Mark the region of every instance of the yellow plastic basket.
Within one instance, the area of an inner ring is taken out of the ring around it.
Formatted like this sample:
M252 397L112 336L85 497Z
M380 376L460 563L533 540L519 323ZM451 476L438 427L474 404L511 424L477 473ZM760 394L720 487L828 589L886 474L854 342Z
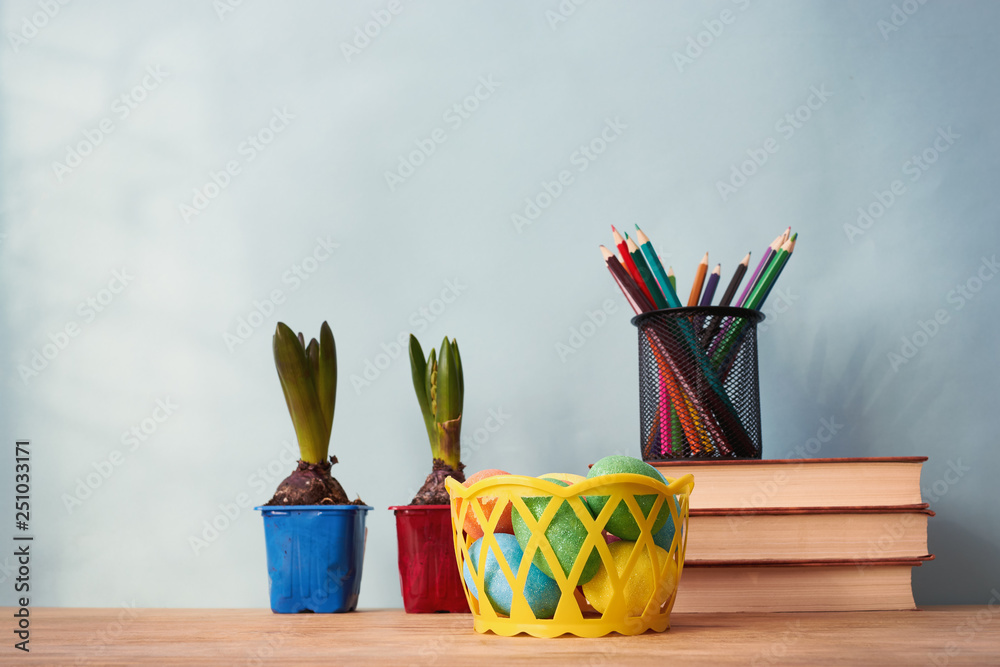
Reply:
M509 637L522 632L537 637L556 637L567 633L582 637L599 637L614 632L634 636L650 630L661 632L669 629L669 618L684 562L690 494L694 485L693 475L685 475L666 484L639 474L615 474L592 478L564 487L543 479L512 475L489 477L467 488L450 477L445 481L451 500L455 553L460 575L466 562L480 599L473 595L463 575L463 586L472 612L475 630ZM586 536L570 572L566 575L545 533L563 503L567 503L586 528ZM540 550L560 591L553 618L536 618L523 592L536 551ZM620 572L602 532L612 514L623 501L641 530ZM508 505L519 514L531 532L516 572L509 566L493 531ZM600 556L603 581L611 590L603 615L590 607L577 584L593 548ZM512 593L509 617L496 612L485 594L484 577L488 551L492 551ZM650 592L640 615L629 614L625 588L641 560L647 564L646 589ZM653 541L652 528L660 511L669 511L675 531L665 560ZM484 533L477 563L469 555L475 539L463 531L467 513L474 513ZM552 497L536 521L524 501L523 497ZM605 496L609 498L595 519L582 499L589 496ZM480 499L496 499L490 517L486 516ZM637 496L645 503L654 498L648 517L644 517Z

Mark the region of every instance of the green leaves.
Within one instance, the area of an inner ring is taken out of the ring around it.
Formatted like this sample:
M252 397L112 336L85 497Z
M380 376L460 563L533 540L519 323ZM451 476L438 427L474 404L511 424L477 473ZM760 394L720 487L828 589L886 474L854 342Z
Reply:
M296 433L302 460L308 463L319 463L327 459L335 405L337 372L335 342L328 324L324 322L321 328L320 340L312 339L307 347L301 333L297 336L286 324L278 322L273 339L273 346L276 369Z
M429 439L433 445L436 439L434 414L431 409L430 392L430 378L428 374L428 361L424 359L423 351L418 340L411 333L409 348L412 380L425 424Z
M436 421L440 423L450 421L460 416L462 412L462 394L460 388L459 376L461 368L456 359L455 350L446 337L441 343L441 352L438 366L437 389Z
M433 347L425 361L421 345L411 333L410 340L410 356L412 380L424 420L434 458L440 458L456 469L460 458L460 447L459 440L464 399L464 380L460 354L456 342L445 337L440 347L440 358Z
M316 388L325 424L328 444L333 422L336 399L337 373L337 365L335 341L328 323L324 321L321 326L318 355L318 370L315 374ZM310 343L311 349L315 340Z
M428 358L425 377L425 383L428 399L428 407L432 415L436 415L437 407L437 376L438 366L436 356L436 351L432 348Z

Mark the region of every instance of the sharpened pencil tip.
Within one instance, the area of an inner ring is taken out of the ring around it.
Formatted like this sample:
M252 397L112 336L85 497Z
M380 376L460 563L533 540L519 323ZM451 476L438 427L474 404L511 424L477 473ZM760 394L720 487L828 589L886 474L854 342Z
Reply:
M751 254L749 251L746 256L744 258L741 263L745 266L748 266L750 260Z
M613 224L611 224L611 228L614 233L617 233L617 230Z
M706 252L703 258L701 263L708 264L708 259L709 255L708 252Z

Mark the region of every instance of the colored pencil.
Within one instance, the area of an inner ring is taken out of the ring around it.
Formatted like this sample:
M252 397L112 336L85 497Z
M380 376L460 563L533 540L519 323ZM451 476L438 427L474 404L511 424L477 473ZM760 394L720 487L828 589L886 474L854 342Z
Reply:
M637 314L655 309L653 305L645 296L642 291L624 268L616 256L609 250L601 244L600 248L607 267L633 309Z
M719 304L723 307L729 306L747 270L751 254L749 251L739 264ZM702 338L702 345L707 349L710 343L716 336L724 318L717 316L713 316L711 325L707 329Z
M709 410L716 413L720 425L729 437L737 440L737 447L744 451L752 450L752 444L736 414L735 408L715 374L708 357L704 354L690 322L681 319L675 323L680 342L687 346L697 367L685 369L692 373L696 379L702 377L708 380L711 390L705 392ZM721 450L730 450L726 437L716 428L712 419L708 417L706 425L717 441ZM651 261L662 272L662 267L650 241L641 230L644 250ZM698 394L692 394L689 382L681 374L677 378L689 395L685 398L694 399ZM707 269L708 252L703 260L704 267L700 270L702 282ZM635 244L631 239L627 239L630 251ZM675 304L670 307L679 307L680 303L678 299ZM637 265L642 273L642 265L636 260ZM680 368L674 368L675 373L680 373ZM706 408L700 404L694 407ZM698 292L700 296L701 289L699 284ZM671 361L668 354L666 361ZM635 252L632 259L636 259Z
M660 449L660 453L663 454L662 435L662 429L659 429L660 413L658 412L654 414L653 421L642 450L644 459L653 451L654 440L657 439L661 440ZM663 383L662 376L661 378L661 386Z
M689 446L695 451L701 446L702 438L698 435L703 424L716 439L722 452L728 454L732 451L726 443L724 437L703 405L692 400L696 393L672 357L662 346L662 342L654 336L650 338L651 344L650 348L659 363L661 371L668 384L672 397L679 397L687 409L688 415L679 415L681 425L687 437Z
M783 243L784 232L774 239L765 251L762 258L750 279L747 283L736 305L738 307L748 307L746 303L755 286L760 282L760 278ZM735 319L727 317L721 322L722 332L720 332L717 327L705 341L709 347L708 355L714 359L719 346L727 339L734 324Z
M703 423L715 438L720 450L727 453L731 451L722 432L717 428L710 414L706 413L703 418L699 419L696 411L706 409L693 401L695 394L689 394L692 390L688 380L684 377L680 369L676 367L669 355L664 354L661 359L661 373L665 370L662 362L666 362L683 389L678 389L671 393L672 400L679 392L686 408L691 412L694 424L682 419L681 424L685 431L693 429L688 435L689 444L693 447L700 443L701 439L693 439L693 435L698 433ZM637 225L637 238L642 245L642 252L649 261L646 269L653 267L665 288L670 284L657 254L648 238ZM679 322L680 333L690 348L692 353L697 355L702 354L688 322ZM634 252L635 242L626 237L629 247L640 273L643 274L643 264ZM671 286L666 295L671 307L680 307L680 302ZM717 383L712 388L710 400L718 407L720 397L713 395L715 391L721 390L721 385ZM702 359L707 368L708 359ZM722 403L728 399L723 398Z
M651 294L654 302L657 308L662 309L668 307L668 303L660 289L646 261L643 257L643 253L631 238L626 238L626 242L630 256L634 262L643 281Z
M785 263L789 254L788 250L794 248L794 240L788 239L774 254L771 260L755 281L751 281L752 287L740 307L759 310ZM738 323L734 318L725 318L721 332L711 338L708 353L713 365L716 369L720 368L726 355L738 339L745 322ZM775 240L780 240L789 232L790 228Z
M642 250L647 263L668 303L670 305L670 299L667 295L670 290L676 290L675 281L671 280L669 274L663 272L662 259L653 247L647 236L642 231L638 224L635 224L636 234L636 245ZM669 288L666 283L670 283Z
M758 280L756 286L747 300L746 307L755 310L759 310L782 270L795 246L797 233L781 247L773 260ZM717 370L723 367L726 356L734 346L746 324L745 321L737 324L732 320L723 334L717 337L710 354L712 364Z
M648 260L648 264L660 285L662 286L665 299L669 307L680 307L680 301L676 294L674 286L672 282L664 271L660 259L648 238L637 225L637 237L641 245L643 253Z
M693 438L696 443L700 443L699 433L700 423L697 410L678 383L675 374L678 370L672 361L668 362L665 356L658 355L655 346L652 351L657 360L660 372L661 397L666 396L670 405L670 410L669 414L670 424L661 426L661 430L669 428L665 433L668 437L671 448L678 454L682 452L687 438ZM660 409L654 416L654 423L650 431L655 430L662 422L662 409L664 405L661 398ZM664 444L661 437L661 451Z
M743 307L751 291L755 285L761 273L766 267L771 259L784 242L783 239L784 234L779 234L765 251L757 267L746 285L737 302L737 307Z
M797 238L797 232L782 247L782 251L787 250L787 254L782 258L780 266L775 270L774 275L766 287L755 308L759 310L763 305L788 261L793 253Z
M678 410L688 410L681 398L672 396L669 392L665 378L661 375L660 382L661 392L667 391L666 395L669 409L666 414L667 422L663 423L661 418L660 430L661 434L661 455L683 455L686 440L681 425Z
M688 307L692 307L697 306L707 271L708 263L708 253L707 251L698 266L696 273L695 280L687 304Z
M671 417L671 413L674 408L672 400L670 396L666 381L661 371L659 379L659 403L658 426L661 455L669 454L671 447L670 429L669 426Z
M654 298L645 285L633 260L630 254L625 240L612 224L613 236L615 244L621 255L621 259L622 263L628 272L644 293L650 302L654 302Z
M646 435L643 450L653 453L657 447L662 456L681 456L687 453L715 453L722 456L751 456L756 448L724 385L733 365L734 353L743 337L748 324L739 318L724 316L710 316L707 327L696 325L692 319L682 318L666 322L664 330L651 330L648 334L649 348L659 368L659 401L652 416L653 426ZM637 225L635 240L612 229L622 260L605 247L600 246L607 267L635 313L682 306L676 294L676 278L672 268L666 272L649 239ZM797 235L792 235L789 227L768 247L739 298L737 305L760 310L796 247ZM688 305L711 306L721 280L721 263L709 275L707 251L697 270ZM748 271L751 252L747 254L738 265L719 302L721 306L730 306Z
M738 418L725 390L715 377L707 377L710 387L701 397L694 388L707 372L714 373L709 360L702 352L689 322L681 319L670 326L679 337L678 341L687 346L696 363L696 367L679 366L664 347L658 355L656 348L664 344L655 337L651 337L652 348L661 368L661 373L669 370L677 383L671 394L672 398L679 395L690 415L690 420L681 415L680 421L691 448L698 447L704 442L697 434L706 430L721 453L729 455L734 451L728 441L735 440L739 452L749 451L752 445L748 446L749 439ZM643 266L633 251L633 257L642 273ZM629 239L630 247L635 243ZM667 377L669 388L671 378ZM711 418L714 411L716 418Z
M748 298L746 304L746 308L757 309L763 300L764 295L775 279L786 261L790 252L793 247L793 242L789 239L781 247L775 256L758 279L757 283Z
M710 306L712 301L721 276L721 264L717 264L709 276L709 278L699 304L701 306Z
M673 454L680 456L683 452L686 441L679 417L679 412L675 409L671 409L671 416L670 432L671 442L671 447Z
M739 418L736 410L718 377L710 359L704 354L689 320L681 318L668 325L668 330L673 330L678 342L686 346L691 359L695 362L693 366L684 365L673 369L689 398L698 401L694 406L715 413L721 432L710 418L705 425L715 438L721 451L725 453L732 448L742 452L752 452L754 446ZM708 381L709 391L692 393L692 385L696 387L701 380ZM682 377L685 371L691 374L691 378ZM666 361L671 362L671 358L667 354ZM656 344L655 336L650 340Z
M738 266L719 304L721 306L729 306L747 270L751 255L749 251Z
M631 288L620 278L619 271L623 270L619 259L604 246L602 244L600 248L607 267L613 278L632 308L636 314L643 312L643 308L637 300Z

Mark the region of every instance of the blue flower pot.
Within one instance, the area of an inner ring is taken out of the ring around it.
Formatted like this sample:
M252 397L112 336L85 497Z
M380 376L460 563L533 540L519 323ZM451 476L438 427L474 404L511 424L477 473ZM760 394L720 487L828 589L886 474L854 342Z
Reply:
M317 506L263 506L254 508L262 512L264 522L271 610L276 613L316 612L321 613L349 612L356 608L359 595L366 538L365 517L371 506L355 505L321 505Z

